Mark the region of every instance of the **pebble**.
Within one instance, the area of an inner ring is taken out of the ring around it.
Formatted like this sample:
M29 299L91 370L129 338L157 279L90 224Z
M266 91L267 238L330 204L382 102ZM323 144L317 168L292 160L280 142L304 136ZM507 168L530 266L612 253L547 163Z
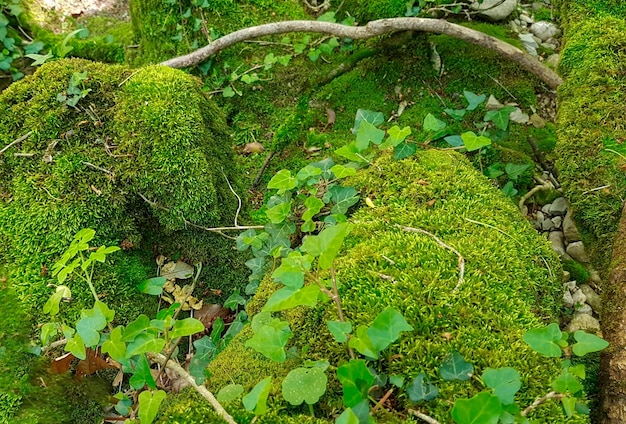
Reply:
M589 304L585 303L578 307L576 309L576 314L580 314L593 315L593 311L591 306Z
M569 290L566 290L563 295L563 303L566 308L570 308L573 307L575 303L574 302L571 294Z
M562 274L562 279L564 283L570 282L569 281L571 274L569 271L563 271Z
M550 214L550 209L552 205L553 204L549 203L545 205L541 208L541 211L546 214Z
M574 242L579 241L581 238L575 223L573 217L571 210L568 211L563 222L563 230L566 240L571 243Z
M576 260L583 263L589 263L590 259L585 251L584 246L582 241L577 241L575 242L569 243L566 249L566 253Z
M549 232L548 240L550 241L552 248L560 257L566 254L564 242L564 236L562 232L559 231Z
M583 290L577 289L572 293L572 299L575 305L581 305L585 303L586 301L586 297L582 291Z
M531 33L539 38L543 42L545 42L551 38L557 37L561 32L560 30L554 23L545 21L539 21L533 23L530 27Z
M497 100L493 95L490 95L485 105L485 109L489 111L494 110L499 110L501 109L505 106Z
M518 37L521 41L526 51L530 54L534 56L537 56L537 52L538 44L535 40L532 34L519 34Z
M560 56L559 54L555 53L556 54L552 54L546 59L545 63L546 65L555 69L558 67Z
M570 291L575 291L577 286L577 285L576 281L569 281L564 284L565 289L569 290Z
M543 219L545 220L541 221L541 226L543 231L550 231L554 229L555 229L555 227L554 222L550 219Z
M590 273L590 280L595 283L597 284L601 284L602 282L602 280L597 270L591 270Z
M534 19L531 17L527 15L522 13L519 18L522 21L527 23L528 24L532 24L534 23Z
M561 216L557 216L551 219L551 220L553 223L555 228L560 229L561 227L563 218Z
M568 327L567 331L572 332L579 330L583 330L592 333L596 333L600 331L600 324L598 320L592 316L587 314L575 314L571 321Z
M553 215L565 215L567 211L568 208L566 199L563 197L559 197L553 201L550 209L550 213Z
M586 301L596 313L600 313L602 301L601 300L601 296L596 293L588 284L581 284L580 289L585 295Z

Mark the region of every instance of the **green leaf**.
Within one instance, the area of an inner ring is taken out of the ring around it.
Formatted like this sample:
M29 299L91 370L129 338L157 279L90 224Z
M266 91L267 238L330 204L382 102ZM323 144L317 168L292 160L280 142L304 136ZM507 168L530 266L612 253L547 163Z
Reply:
M520 375L515 369L508 367L495 369L487 368L483 373L482 378L487 387L493 389L493 393L500 401L503 405L514 404L514 396L521 387Z
M423 128L425 131L436 132L443 130L447 126L446 123L436 118L432 114L428 113L424 119Z
M270 220L271 223L275 224L279 224L284 221L290 215L292 203L291 201L289 202L281 203L266 210L265 214Z
M557 323L553 323L543 328L529 330L524 334L523 339L533 350L547 357L562 357L562 351L560 347L557 343L561 340L562 334Z
M312 220L313 217L318 214L324 205L324 202L320 199L314 196L310 196L305 200L304 204L307 209L303 214L302 217L303 220L306 221Z
M562 403L565 414L568 418L572 417L576 412L576 407L577 399L572 397L563 397L565 398L561 398L561 403Z
M189 364L189 373L194 377L196 384L201 385L206 378L205 369L213 358L216 352L216 346L212 339L205 335L201 338L193 342L195 352ZM241 390L243 391L243 386Z
M297 186L298 182L298 178L292 176L289 170L284 169L277 172L272 178L269 182L267 186L270 189L277 189L279 194L281 194L288 190L291 190Z
M272 274L273 280L293 289L298 289L304 286L304 278L305 272L310 270L313 257L310 255L301 255L300 252L291 252L288 257L282 259L281 264Z
M362 400L367 398L368 391L374 382L374 377L368 369L364 360L360 359L351 359L350 362L341 366L337 370L337 377L342 385L344 403L348 408L356 405Z
M169 333L169 338L174 339L181 337L190 336L190 335L204 331L205 327L200 320L193 318L186 318L181 320L176 320L172 328Z
M122 340L123 326L117 326L110 332L109 339L104 342L102 346L102 353L108 353L110 357L119 362L125 361L126 357L126 344Z
M388 135L387 140L378 147L381 149L385 149L391 146L395 147L404 141L411 133L411 129L407 126L402 129L401 130L399 126L395 125L387 131Z
M77 334L70 338L67 342L65 346L65 351L72 353L77 358L82 360L86 359L86 351L84 343L80 335Z
M343 411L341 415L336 419L335 424L360 424L360 422L358 418L354 413L351 408L347 408L347 409Z
M412 402L429 401L435 399L438 395L438 391L437 387L432 384L428 379L424 373L420 373L417 377L415 377L410 385L405 389L410 398Z
M132 405L132 399L126 395L122 392L118 392L117 394L112 397L119 400L115 405L115 409L121 416L126 416L130 413L130 409Z
M467 151L474 151L487 146L491 145L491 141L488 137L484 136L477 136L473 131L469 131L462 134L461 135L464 144Z
M514 186L512 181L508 181L501 189L504 194L509 197L511 197L515 196L518 192L518 191Z
M404 385L404 377L399 375L393 375L389 377L389 383L399 388L402 388Z
M509 117L511 112L515 111L515 107L510 106L506 106L498 110L494 110L488 111L485 115L484 120L485 122L492 121L496 127L504 131L508 128L509 122Z
M362 122L367 122L376 127L384 122L384 115L380 112L375 112L367 110L362 109L358 109L355 118L354 125L352 129L352 133L356 135L359 128Z
M454 120L459 121L464 117L466 113L466 109L453 109L447 108L443 110L447 115L453 118Z
M582 384L578 381L577 377L570 372L569 367L562 368L562 370L560 375L554 380L552 384L552 388L556 391L563 394L568 393L568 392L575 395L583 389Z
M149 352L159 353L165 346L166 342L164 339L158 338L155 334L149 333L151 334L142 333L137 336L134 340L127 345L127 358L131 358L131 357Z
M222 96L225 98L230 98L234 97L236 93L232 87L230 86L228 86L224 88L222 92Z
M133 361L134 367L133 374L129 381L130 386L135 389L139 390L146 386L152 389L156 389L156 384L151 372L150 365L144 353L138 357L136 361Z
M501 168L502 164L498 163L495 163L490 166L485 170L484 175L491 179L495 179L503 175L504 175L504 171L501 170Z
M335 149L335 153L340 156L344 157L351 161L359 163L363 163L367 162L367 158L360 154L362 152L357 146L356 142L352 142L336 150Z
M463 357L457 352L453 351L448 356L440 368L439 373L442 378L447 381L452 381L456 380L465 381L471 378L473 371L473 365L465 361Z
M317 403L326 390L327 381L327 377L323 370L314 366L313 368L297 368L290 371L283 381L282 386L282 390L283 398L291 404L295 406L299 405L305 402L310 405Z
M573 352L578 356L583 356L589 353L594 352L600 351L604 349L609 346L609 343L596 335L587 333L581 330L579 330L574 333L574 339L579 343L573 344Z
M237 399L242 395L244 391L244 387L239 384L230 384L225 386L217 393L216 397L219 403L223 405L233 402Z
M164 277L155 277L142 281L137 287L138 291L146 294L153 295L159 295L163 292L163 287L168 280Z
M486 97L484 94L479 96L472 92L467 91L463 91L464 96L468 102L468 106L466 109L469 111L475 110L485 99Z
M335 178L340 179L350 176L352 176L356 175L356 169L339 164L332 166L330 170L335 176Z
M55 294L51 295L47 302L45 303L43 308L43 312L53 316L59 313L59 304L63 298L71 299L71 291L67 286L63 285L59 285L56 289Z
M268 300L262 310L268 312L275 312L293 308L299 306L305 306L314 307L317 303L320 292L318 285L312 284L296 290L289 287L285 287L273 293L273 294Z
M458 135L450 135L452 136L448 136L444 137L444 139L450 146L455 147L459 147L464 146L464 143L462 137Z
M368 327L361 325L357 327L356 334L349 339L348 346L355 349L363 355L373 359L378 359L380 351L375 348L373 344L368 335Z
M150 325L150 320L147 315L142 314L126 326L123 333L122 341L133 341L136 337L138 335L146 330Z
M243 399L243 405L247 411L253 411L255 415L259 416L265 414L267 411L267 407L266 403L271 387L272 376L269 376L259 382Z
M35 61L30 64L32 66L38 66L42 65L48 61L48 60L53 58L55 56L52 54L45 54L45 55L34 53L30 53L32 54L26 54L25 57L27 57Z
M166 396L166 392L162 390L157 390L153 392L148 391L144 391L139 394L139 414L140 424L151 424L155 418L159 409L160 405Z
M310 179L311 178L319 176L322 174L322 170L320 168L313 166L309 164L304 167L298 172L296 176L299 181L306 181Z
M41 338L42 345L47 345L50 341L58 332L58 324L56 323L50 322L45 324L44 324L41 329L40 340Z
M529 164L519 164L507 163L504 169L509 179L516 182L520 175L521 175L532 166Z
M340 343L345 343L348 339L348 334L350 334L352 330L352 326L350 322L332 321L326 321L329 330L333 336L336 341Z
M345 214L348 210L348 209L359 201L358 192L352 187L345 187L337 185L333 185L328 191L331 195L332 201L336 203L331 209L331 214Z
M236 289L224 302L224 307L233 310L231 311L236 311L239 306L245 306L246 300L240 293L240 289Z
M502 406L498 398L487 392L482 392L470 399L457 399L452 410L452 417L457 424L497 424L500 416L503 410Z
M406 141L402 142L394 147L394 157L396 160L400 160L410 156L417 152L417 144Z
M360 125L356 135L356 145L359 150L362 151L366 150L371 142L377 145L381 143L384 137L385 133L384 131L377 128L373 125L367 121L363 121Z
M94 308L81 311L81 319L76 324L76 330L82 339L85 345L89 347L94 347L100 342L100 331L106 327L107 319L104 308L108 309L102 302L96 302Z
M377 316L372 324L368 328L367 333L375 349L381 351L387 348L392 343L398 339L401 332L406 331L412 331L413 327L407 323L401 313L390 307L388 307Z
M261 312L254 317L252 321L252 327L255 333L251 338L246 341L245 346L253 349L270 359L282 363L286 360L285 346L292 333L289 327L288 322L277 319L271 319L270 312Z
M332 265L334 259L338 253L345 237L350 231L352 227L349 223L341 223L334 226L326 228L316 236L309 235L304 238L301 249L314 256L319 256L318 262L320 269L329 269Z

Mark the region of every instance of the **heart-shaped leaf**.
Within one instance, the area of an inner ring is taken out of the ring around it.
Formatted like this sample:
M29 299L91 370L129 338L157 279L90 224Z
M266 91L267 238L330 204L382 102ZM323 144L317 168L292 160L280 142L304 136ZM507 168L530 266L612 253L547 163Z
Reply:
M495 396L487 392L482 392L477 395L469 399L457 399L452 410L452 417L457 424L497 424L503 409L499 399Z
M333 336L336 341L340 343L345 343L348 339L348 334L350 334L352 330L352 326L350 322L332 321L327 321L327 325L329 330Z
M323 370L317 367L310 368L297 368L290 371L283 381L282 386L283 398L293 405L299 405L305 402L310 405L316 403L325 392L327 383L327 377Z
M438 391L437 387L431 384L424 373L420 373L417 377L415 377L411 383L406 389L407 393L412 402L429 401L435 399L438 395Z
M244 406L247 411L253 411L255 415L259 416L265 414L267 411L267 400L271 387L272 376L270 376L257 383L253 389L243 398L243 402Z
M506 405L514 403L514 396L521 387L520 375L514 368L507 367L497 369L487 368L483 373L482 378L487 387L493 389L493 393L500 401L504 405Z
M139 394L139 414L140 424L151 424L156 416L161 403L165 399L166 395L165 391L161 390L157 390L153 392L148 391L144 391Z
M562 334L557 323L553 323L543 328L529 330L524 334L523 339L533 350L543 355L550 357L561 357L562 351L560 347L557 343L561 340Z
M484 136L477 136L473 131L469 131L461 134L461 138L464 144L467 151L474 151L487 146L491 145L491 141L488 137Z
M466 109L470 111L474 110L487 98L484 94L479 96L472 92L467 91L463 91L464 96L468 102L468 106Z
M600 351L608 347L609 343L605 340L593 334L587 333L581 330L579 330L574 333L574 339L578 342L573 345L573 352L578 356L583 356L589 353L594 352Z
M473 365L465 361L463 357L457 352L453 351L448 356L440 368L439 373L442 378L447 381L459 380L464 381L470 379L473 373Z
M367 399L367 394L374 381L374 377L368 369L364 360L356 359L351 359L350 362L341 366L337 370L337 376L343 387L343 394L344 404L348 407L352 407L356 405L364 399Z
M381 351L387 348L392 343L398 339L401 332L408 331L412 331L413 327L409 325L402 315L396 310L394 308L388 307L379 314L368 328L367 333L375 349Z

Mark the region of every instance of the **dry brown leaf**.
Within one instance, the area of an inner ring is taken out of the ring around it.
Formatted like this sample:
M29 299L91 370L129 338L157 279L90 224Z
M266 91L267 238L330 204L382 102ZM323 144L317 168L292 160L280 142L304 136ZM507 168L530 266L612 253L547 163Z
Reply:
M223 320L231 313L229 309L222 306L218 304L205 304L201 309L194 313L194 317L202 322L206 329L211 328L214 321L220 316Z
M72 353L67 353L63 355L54 359L51 364L51 369L53 373L60 374L67 372L70 368L72 361L76 358Z
M242 150L242 153L247 154L257 153L261 153L265 150L263 145L261 143L257 142L251 142L246 144Z
M426 203L428 207L433 207L436 202L436 199L432 199Z
M334 124L336 120L336 115L335 111L329 108L326 108L327 120L327 126L329 126L334 125Z
M105 360L100 352L100 349L96 349L86 348L86 359L79 362L76 368L76 376L79 380L86 375L90 375L102 369L111 368L116 368L111 364L110 364Z

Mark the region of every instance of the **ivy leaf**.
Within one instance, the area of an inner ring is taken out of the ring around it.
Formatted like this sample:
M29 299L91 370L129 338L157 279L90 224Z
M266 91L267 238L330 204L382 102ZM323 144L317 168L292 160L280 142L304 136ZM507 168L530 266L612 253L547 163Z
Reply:
M240 289L236 289L224 302L224 307L233 310L231 311L236 311L239 306L245 306L246 300L240 293Z
M144 391L139 394L139 414L140 424L151 424L156 416L161 403L165 399L166 395L165 391L161 390L157 390L153 392L148 391Z
M518 192L518 191L514 186L512 181L508 181L501 189L504 194L509 197L511 197L515 196Z
M279 282L295 290L304 286L304 278L305 272L310 270L313 257L310 255L301 255L300 252L291 252L288 257L282 259L281 264L272 274L274 281Z
M309 285L296 290L289 287L285 287L273 293L273 294L268 300L262 310L265 312L275 312L293 308L299 306L305 306L314 307L317 303L320 292L318 285Z
M573 397L563 397L565 398L561 398L561 403L562 403L565 414L568 418L572 417L576 412L576 407L577 399Z
M146 330L150 325L150 320L147 315L142 314L126 326L123 333L122 341L134 341L135 337Z
M357 334L350 338L348 343L349 347L356 349L360 353L370 358L377 359L380 351L375 348L373 344L368 335L368 327L361 325L357 327L356 333Z
M404 141L396 146L395 145L394 152L394 157L396 160L400 160L410 156L417 152L417 144L406 141Z
M82 360L86 360L86 351L84 343L80 335L77 334L70 338L67 342L65 346L65 351L72 353L76 357Z
M348 407L352 407L356 405L364 399L367 399L367 394L374 381L374 377L368 369L364 360L360 359L351 359L350 362L341 366L337 370L337 377L342 385L344 404Z
M53 316L59 313L59 304L63 298L71 299L71 290L67 286L63 285L59 285L56 289L55 293L50 297L46 303L43 308L43 312Z
M327 381L327 377L323 370L317 367L311 368L297 368L290 371L283 381L282 388L283 398L291 404L295 406L299 405L305 402L310 405L317 403L326 390Z
M389 377L389 383L399 388L402 388L404 385L404 377L399 375L393 375Z
M193 318L186 318L181 320L176 320L172 328L169 333L169 338L174 339L181 337L190 336L190 335L204 331L205 327L200 320Z
M367 110L362 109L358 109L356 114L355 119L354 125L352 129L352 133L356 135L359 128L362 122L367 122L376 127L384 122L384 115L380 112L375 112Z
M532 166L529 164L519 164L507 163L504 169L509 179L516 182L520 175L521 175Z
M465 381L471 378L473 371L473 365L465 361L463 357L458 352L454 351L448 356L440 368L439 373L444 380L449 381L458 380Z
M297 186L298 180L297 178L292 176L290 171L284 169L277 172L268 183L267 188L272 189L277 189L279 194L281 194L288 190L291 190Z
M356 175L356 169L339 164L330 168L331 171L337 179L341 179L350 176Z
M406 389L407 393L412 402L429 401L435 399L438 395L438 391L437 387L432 384L428 379L424 373L420 373L417 377L415 377L410 385Z
M491 141L488 137L484 136L477 136L473 131L469 131L462 134L461 135L464 144L467 151L474 151L487 146L491 145Z
M386 141L379 146L380 149L385 149L391 146L395 147L404 141L411 133L410 127L406 126L400 130L400 127L396 125L392 126L387 132L389 136Z
M521 387L520 375L515 369L508 367L495 369L487 368L483 373L482 378L487 387L493 389L493 393L500 401L504 405L514 404L514 396Z
M452 416L457 424L497 424L500 416L503 411L502 405L497 397L487 392L482 392L470 399L457 399L452 410Z
M459 147L464 146L464 143L462 137L458 135L452 135L444 137L444 139L450 146L455 147Z
M334 259L338 253L345 237L350 231L352 227L350 223L342 223L326 228L316 236L306 236L302 244L301 249L314 256L319 256L318 263L321 269L329 269L332 265Z
M373 125L366 121L362 121L357 132L356 137L356 145L359 150L362 151L366 150L369 146L370 142L379 145L382 141L386 132L377 128Z
M351 161L359 163L365 163L369 160L361 154L362 150L360 150L355 142L352 142L336 150L335 149L335 153L340 156L344 157Z
M212 359L216 351L216 344L206 335L201 338L193 342L195 352L189 364L189 373L194 377L196 384L201 385L206 378L205 371L206 368Z
M484 120L485 122L492 121L496 127L504 131L508 128L509 122L509 117L511 113L515 111L515 107L510 106L506 106L498 110L494 110L488 111L485 115Z
M573 344L573 352L578 356L583 356L589 353L594 352L600 351L604 349L609 346L609 343L596 335L587 333L581 330L579 330L574 333L574 339L579 343Z
M57 334L58 330L58 323L49 322L45 324L44 324L41 329L40 340L41 338L42 345L47 345L53 337Z
M165 347L166 341L163 339L158 337L154 334L150 334L142 333L137 336L132 342L127 345L127 359L137 355L143 354L147 352L153 352L158 353Z
M484 94L479 96L472 92L467 91L463 91L464 96L468 102L468 106L466 109L469 111L475 110L485 99L486 97Z
M281 203L270 208L266 210L265 214L268 218L272 224L279 224L284 221L289 215L291 211L292 202L290 200L289 202Z
M296 176L299 181L306 181L310 179L311 178L319 176L322 174L322 170L320 168L313 166L309 164L304 167L298 172Z
M243 405L247 411L253 411L256 416L265 414L267 410L266 402L270 391L272 378L271 376L265 378L257 384L255 386L243 399Z
M547 357L561 357L562 351L559 345L557 343L562 339L562 334L557 323L553 323L543 328L529 330L524 334L523 339L533 350Z
M302 217L303 220L306 221L312 220L313 217L318 214L324 205L324 202L320 199L314 196L310 196L305 200L304 204L307 209L303 214Z
M270 312L262 312L254 316L252 323L252 327L255 334L250 339L246 341L245 346L253 349L270 359L282 363L286 360L285 346L292 333L287 322L276 318L272 319Z
M351 408L347 408L347 409L343 411L341 415L336 419L335 424L360 424L360 421Z
M50 59L51 59L55 56L54 55L49 53L44 55L42 54L33 53L29 54L25 54L25 58L26 56L34 61L31 65L32 66L38 66L42 65Z
M447 115L453 118L454 120L459 121L463 118L466 113L466 109L453 109L447 108L443 110Z
M115 405L115 409L120 415L125 416L129 414L132 403L132 399L122 392L119 392L113 396L113 397L119 401Z
M413 327L407 323L403 316L396 310L390 307L388 307L377 316L372 324L368 327L367 334L375 349L381 351L387 348L392 343L397 340L401 332L406 331L412 331Z
M137 390L142 389L145 385L152 389L156 389L156 384L151 372L150 365L147 359L145 354L141 354L136 360L132 361L134 367L132 372L133 374L129 381L130 386Z
M153 295L159 295L163 292L163 287L168 280L164 277L155 277L142 281L137 287L138 291L146 294Z
M436 132L440 131L446 128L446 123L436 118L432 114L428 113L424 119L423 128L425 131Z
M105 305L101 302L96 302L94 308L81 311L81 319L76 324L76 330L82 339L85 345L89 347L94 347L100 342L100 331L106 327L107 320L103 312L103 308L98 305Z
M575 395L576 393L580 392L583 388L582 384L578 380L575 375L570 372L569 367L562 368L562 370L560 375L553 381L552 386L553 389L558 392L564 394L568 392Z
M327 321L327 326L336 341L340 343L345 343L348 339L348 334L350 334L352 330L352 326L350 322L332 321Z
M223 405L230 403L237 399L242 395L244 391L244 387L239 384L230 384L225 386L217 393L216 397L219 403Z
M104 342L102 346L102 353L108 353L110 357L119 362L123 362L126 358L126 344L122 340L123 326L117 326L110 332L109 339Z
M331 209L331 214L345 214L348 210L348 209L359 201L358 192L352 187L345 187L337 185L333 185L329 190L332 201L336 203Z

